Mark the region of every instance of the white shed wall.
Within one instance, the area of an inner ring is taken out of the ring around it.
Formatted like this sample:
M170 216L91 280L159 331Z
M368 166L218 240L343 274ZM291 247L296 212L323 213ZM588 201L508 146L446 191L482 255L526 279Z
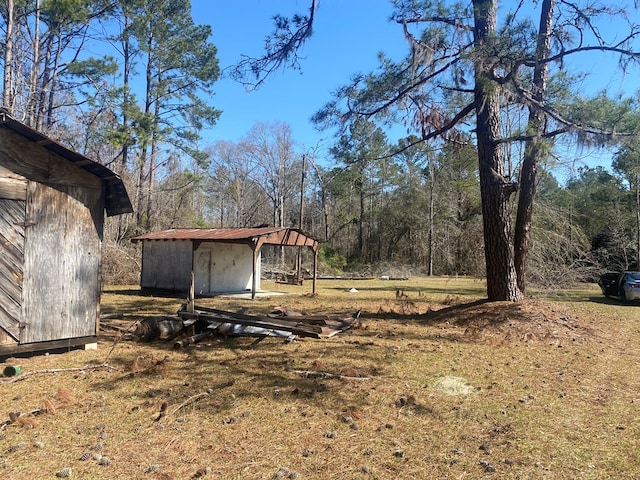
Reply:
M191 280L192 252L192 242L188 240L169 240L165 241L143 241L143 261L141 277L141 287L185 291L189 291Z
M249 245L224 243L203 243L195 250L195 294L210 294L228 292L238 292L252 289L253 268L253 254ZM258 254L256 269L257 274L256 281L256 290L260 289L260 274L261 258Z

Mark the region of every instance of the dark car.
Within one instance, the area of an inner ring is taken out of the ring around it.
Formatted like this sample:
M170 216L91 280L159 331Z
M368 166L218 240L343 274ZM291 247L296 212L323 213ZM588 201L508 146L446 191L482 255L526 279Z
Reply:
M607 297L616 297L623 301L635 301L640 300L640 272L634 271L626 271L624 272L607 272L600 277L598 283L602 290L603 294Z

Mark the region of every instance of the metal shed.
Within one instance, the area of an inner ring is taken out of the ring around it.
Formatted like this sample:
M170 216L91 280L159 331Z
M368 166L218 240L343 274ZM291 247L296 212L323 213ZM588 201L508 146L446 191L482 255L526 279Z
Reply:
M101 249L105 209L108 216L129 213L133 210L122 180L111 170L67 148L12 118L6 110L0 108L0 356L24 352L85 345L96 341L99 318Z
M267 245L308 247L314 252L313 294L316 288L316 269L319 241L297 229L270 227L252 228L186 229L174 229L155 232L132 238L133 242L142 242L142 258L141 287L185 291L189 291L191 300L196 295L209 295L234 292L250 291L253 299L260 286L261 247Z

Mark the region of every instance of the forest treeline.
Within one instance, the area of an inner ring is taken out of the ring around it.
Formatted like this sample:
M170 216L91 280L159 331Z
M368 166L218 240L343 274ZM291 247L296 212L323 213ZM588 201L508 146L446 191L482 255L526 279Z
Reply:
M476 152L472 142L446 144L437 150L422 146L403 149L412 139L393 144L388 143L383 131L371 123L359 122L331 149L329 158L316 158L313 152L296 151L288 124L258 124L239 143L219 142L211 148L210 167L195 197L200 207L198 214L188 207L181 218L196 218L200 225L217 227L269 225L299 227L323 241L320 254L321 266L325 273L339 273L346 269L358 273L383 274L390 271L400 274L484 276L483 241ZM561 183L554 174L550 163L540 173L534 214L530 280L540 285L555 285L592 280L604 269L637 269L637 157L624 149L619 149L610 168L579 166ZM169 215L162 215L164 222L158 228L187 226ZM513 163L513 175L517 175L518 163Z
M292 136L291 126L276 118L256 125L237 142L202 143L202 132L224 118L210 101L221 72L210 27L193 22L189 0L0 0L2 46L2 104L19 120L116 171L125 181L136 213L108 219L104 234L104 282L136 283L141 253L128 240L147 231L184 227L245 227L268 225L300 228L321 241L320 272L332 274L350 271L362 274L396 273L406 275L485 275L483 226L478 160L472 129L456 131L456 136L421 142L419 125L404 124L417 132L399 140L388 138L380 118L357 118L337 133L330 148L322 151L302 145ZM640 217L640 157L635 139L599 138L603 153L613 153L613 162L608 168L581 166L576 158L558 158L549 151L538 172L528 276L531 282L550 286L591 279L604 269L638 269ZM609 99L604 95L581 110L620 121L637 115L635 99ZM514 141L503 147L508 161L505 179L518 179L523 154ZM266 252L264 261L279 269L293 268L293 259ZM503 122L518 125L526 111L504 113ZM443 106L436 116L433 109L427 122L437 123L446 117ZM558 165L578 165L558 179ZM579 145L564 150L579 155Z

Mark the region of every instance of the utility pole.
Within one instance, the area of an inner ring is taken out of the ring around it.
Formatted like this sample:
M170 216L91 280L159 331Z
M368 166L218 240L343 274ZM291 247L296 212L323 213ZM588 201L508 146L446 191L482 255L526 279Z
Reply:
M303 215L304 193L304 187L306 168L306 154L302 154L302 159L301 176L300 191L299 218L298 228L302 231ZM297 278L299 284L303 278L301 265L302 259L302 247L298 247L297 264Z

